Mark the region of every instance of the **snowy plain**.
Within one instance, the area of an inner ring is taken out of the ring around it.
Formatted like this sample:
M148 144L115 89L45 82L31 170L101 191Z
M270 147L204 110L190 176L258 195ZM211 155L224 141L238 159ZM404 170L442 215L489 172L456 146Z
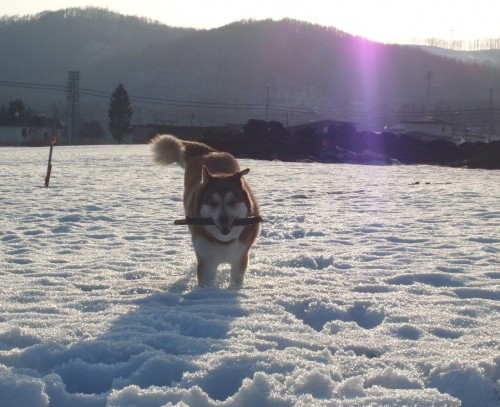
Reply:
M173 219L182 218L182 169L154 166L147 146L55 147L50 188L43 187L49 148L0 148L0 406L44 406L152 406L500 406L500 172L424 166L383 167L241 160L242 168L252 168L247 178L258 199L265 220L259 240L253 250L243 289L228 290L228 268L221 268L215 288L196 287L195 262L187 227L173 225Z

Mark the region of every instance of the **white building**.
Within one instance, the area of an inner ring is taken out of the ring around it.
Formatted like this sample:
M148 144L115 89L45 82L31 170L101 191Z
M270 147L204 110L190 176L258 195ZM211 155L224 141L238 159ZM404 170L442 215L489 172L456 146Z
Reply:
M63 142L63 127L60 122L55 119L49 119L44 116L38 116L25 120L19 120L19 123L12 125L0 125L0 145L19 146L27 145L32 146L49 145L51 135L56 135L58 142Z
M464 139L456 134L455 124L451 122L433 117L428 116L420 118L405 120L391 130L398 134L405 134L415 139L422 141L446 140L458 144L464 141Z

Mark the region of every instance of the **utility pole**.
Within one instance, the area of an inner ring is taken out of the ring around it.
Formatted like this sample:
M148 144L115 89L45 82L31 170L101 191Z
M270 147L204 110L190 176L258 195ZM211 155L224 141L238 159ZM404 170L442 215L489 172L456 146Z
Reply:
M433 78L434 74L433 71L429 70L426 74L425 78L427 82L427 90L426 99L427 105L429 105L430 99L430 92L431 82Z
M489 133L488 142L490 142L494 133L494 118L493 99L493 88L490 88L489 108L490 122L490 126Z
M267 86L266 104L266 121L269 121L269 97L270 85L268 81Z
M67 88L67 97L66 120L66 134L68 142L71 145L76 132L80 125L80 106L79 89L79 85L80 71L70 71L69 74Z
M140 107L139 107L135 109L137 112L137 125L140 126L141 124L141 112L142 108Z

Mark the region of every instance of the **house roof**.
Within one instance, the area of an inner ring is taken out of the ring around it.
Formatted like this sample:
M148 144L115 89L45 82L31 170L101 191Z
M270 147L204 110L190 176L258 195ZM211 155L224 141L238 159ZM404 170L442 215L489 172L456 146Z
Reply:
M345 121L331 120L323 120L319 121L309 122L301 124L288 127L286 128L292 132L297 131L306 128L319 128L332 125L336 126L343 125L348 125L355 126L358 124L357 123Z
M427 116L423 117L414 119L410 119L402 121L403 124L432 124L447 125L451 125L451 126L455 125L455 123L445 120L441 119L431 116Z

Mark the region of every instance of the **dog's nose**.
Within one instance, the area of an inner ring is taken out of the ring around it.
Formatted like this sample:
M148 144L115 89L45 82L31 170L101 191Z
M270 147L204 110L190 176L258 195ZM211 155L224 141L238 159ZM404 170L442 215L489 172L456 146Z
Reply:
M225 215L221 215L220 217L219 215L219 222L221 226L229 226L229 216Z
M219 225L218 227L220 231L223 235L228 235L231 231L231 226L229 216L225 215L221 215L218 219Z

